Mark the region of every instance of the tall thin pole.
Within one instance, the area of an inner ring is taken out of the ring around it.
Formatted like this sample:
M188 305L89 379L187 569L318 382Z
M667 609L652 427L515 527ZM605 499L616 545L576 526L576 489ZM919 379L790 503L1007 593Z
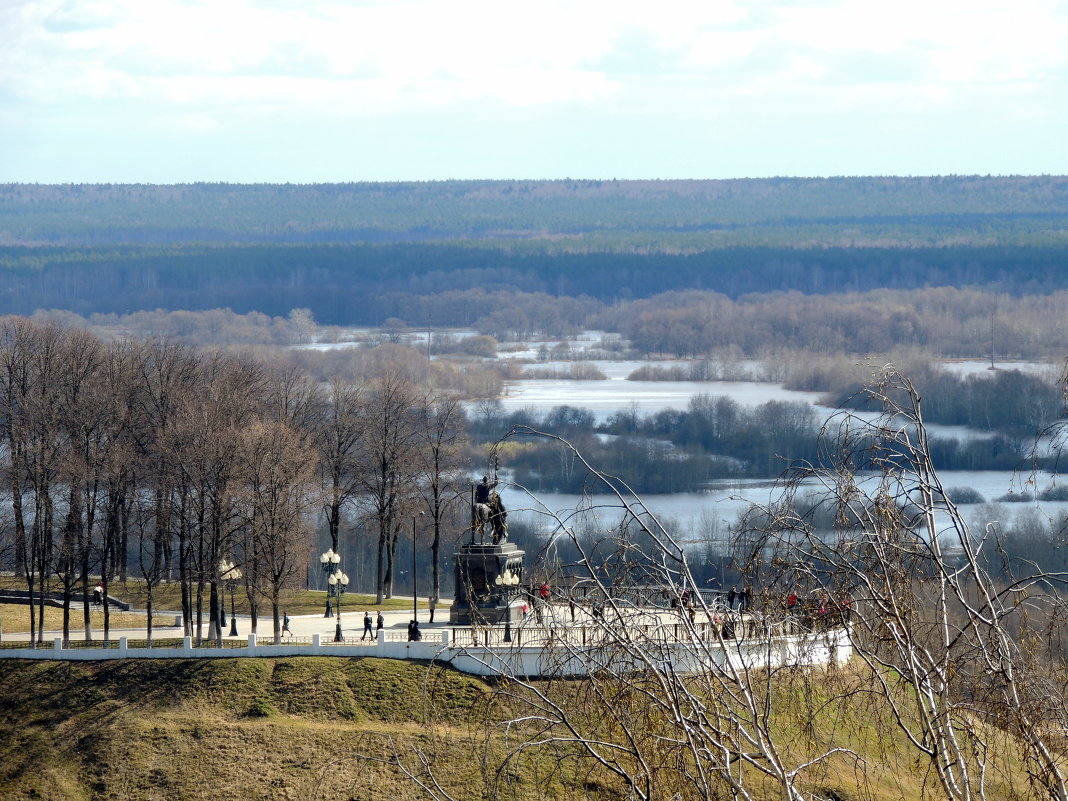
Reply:
M412 537L413 543L412 566L413 590L413 620L417 622L418 617L417 600L417 586L416 563L416 515L412 516Z
M236 620L235 605L235 600L234 596L235 592L234 587L235 581L231 579L230 583L231 607L231 619L230 636L238 636L238 632Z

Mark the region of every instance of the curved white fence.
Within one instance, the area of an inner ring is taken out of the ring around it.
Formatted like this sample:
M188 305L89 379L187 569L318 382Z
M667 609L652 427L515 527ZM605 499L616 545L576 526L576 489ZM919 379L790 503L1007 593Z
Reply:
M440 636L413 643L382 631L374 641L334 643L315 634L309 641L288 641L278 644L260 642L252 633L240 647L194 647L190 637L185 637L180 647L129 647L126 637L118 639L118 647L64 647L61 639L55 639L51 647L1 649L0 658L87 661L122 659L270 658L305 656L368 657L429 661L447 664L465 673L484 676L582 676L601 669L620 673L665 666L679 673L699 672L715 666L739 669L814 665L846 661L853 651L846 626L817 632L770 633L726 640L718 630L689 631L690 637L676 637L673 631L633 631L633 637L608 636L603 628L519 630L512 632L499 627L441 630Z

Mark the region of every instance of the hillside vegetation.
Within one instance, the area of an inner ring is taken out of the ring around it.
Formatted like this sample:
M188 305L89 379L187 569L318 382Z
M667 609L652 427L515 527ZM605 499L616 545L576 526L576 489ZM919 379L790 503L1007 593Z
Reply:
M449 768L441 773L453 789L479 784L478 765L467 758L479 735L467 725L468 713L488 691L484 685L453 672L382 659L277 659L167 660L89 663L27 662L8 663L0 680L0 697L4 698L0 739L0 798L165 800L204 799L417 798L416 787L390 771L356 759L355 753L368 750L368 738L380 737L432 750Z
M89 663L9 662L0 677L0 797L8 799L179 801L206 799L414 799L427 797L396 766L402 761L426 778L413 749L423 753L435 778L456 799L607 799L624 797L618 784L565 743L524 750L522 744L535 738L533 726L497 726L524 706L520 687L494 687L445 669L378 659L297 658L281 659L157 660ZM809 774L814 799L861 799L942 798L922 760L895 731L888 708L873 704L865 691L865 675L851 668L810 675L809 680L783 676L770 709L778 735L794 757L838 745L856 752L831 759ZM992 734L1000 749L988 762L990 798L1028 798L1022 764L1016 760L1012 737ZM577 711L587 691L582 682L565 682L543 687ZM664 763L664 798L686 787L673 764ZM756 799L779 797L771 786ZM630 695L622 688L616 704Z

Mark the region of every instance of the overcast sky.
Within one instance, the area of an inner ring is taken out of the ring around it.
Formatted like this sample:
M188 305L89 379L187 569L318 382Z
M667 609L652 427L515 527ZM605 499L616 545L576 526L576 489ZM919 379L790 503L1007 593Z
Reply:
M504 0L246 0L0 0L0 182L300 182L469 178L708 178L786 175L1068 174L1068 0L896 0L760 0L752 2L653 0L543 0L521 3Z

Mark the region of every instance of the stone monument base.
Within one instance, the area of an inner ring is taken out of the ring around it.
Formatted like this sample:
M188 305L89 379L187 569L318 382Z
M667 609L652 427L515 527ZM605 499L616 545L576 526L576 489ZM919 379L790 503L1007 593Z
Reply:
M456 592L450 612L450 623L462 625L490 625L509 622L518 622L523 616L521 602L513 603L523 595L521 588L524 551L508 541L495 544L477 543L463 544L455 557Z

